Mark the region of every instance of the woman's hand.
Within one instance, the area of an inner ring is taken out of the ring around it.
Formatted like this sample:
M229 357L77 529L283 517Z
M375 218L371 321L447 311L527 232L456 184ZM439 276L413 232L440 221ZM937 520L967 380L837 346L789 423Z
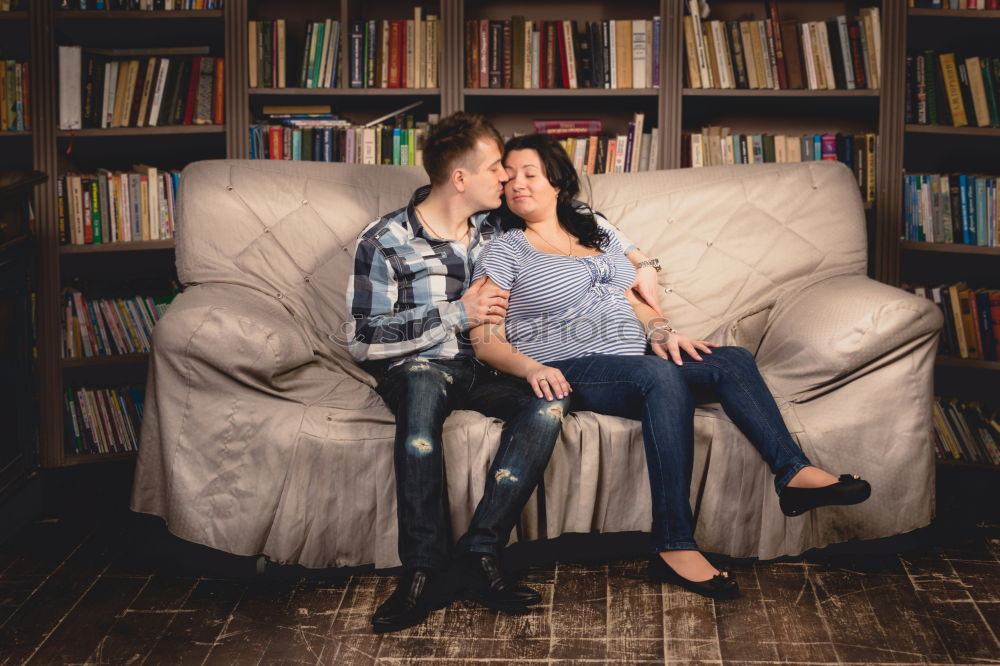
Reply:
M536 368L531 369L525 376L526 381L530 384L536 396L551 401L556 398L561 399L569 395L572 389L560 370L538 363Z
M654 353L665 360L671 360L678 365L683 365L681 350L685 351L693 358L699 361L703 360L699 351L709 354L713 353L711 348L719 346L714 342L696 340L676 332L671 333L664 328L653 333L650 337L651 346Z
M645 266L636 270L636 278L629 290L635 293L638 297L654 310L659 316L663 316L659 303L658 292L659 288L657 278L657 270L651 266Z

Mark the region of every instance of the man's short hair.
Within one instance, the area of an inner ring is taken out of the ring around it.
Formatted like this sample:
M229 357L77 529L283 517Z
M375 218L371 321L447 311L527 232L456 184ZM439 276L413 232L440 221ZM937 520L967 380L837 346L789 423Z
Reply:
M477 143L480 139L496 142L499 152L503 152L503 139L494 126L481 114L459 111L443 118L429 129L423 148L423 164L432 185L439 185L447 182L453 170L464 159L475 151Z

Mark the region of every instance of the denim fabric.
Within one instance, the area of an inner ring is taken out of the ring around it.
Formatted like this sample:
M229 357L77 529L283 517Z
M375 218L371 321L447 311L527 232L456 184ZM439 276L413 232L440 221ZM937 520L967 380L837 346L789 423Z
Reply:
M377 389L396 417L394 460L396 479L400 561L408 568L440 569L448 562L450 535L442 444L443 422L453 410L470 409L505 421L498 450L489 470L485 489L466 534L459 541L458 550L497 554L506 544L519 513L541 479L562 425L562 416L569 404L569 399L549 401L535 397L526 381L495 371L472 358L446 360L410 359L390 369Z
M771 394L759 373L752 354L742 347L716 347L713 354L701 354L704 360L699 362L684 354L682 367L653 355L637 356L597 355L552 362L548 364L561 370L572 388L571 408L641 420L652 499L652 538L654 551L698 548L694 539L694 522L689 499L693 460L693 419L696 402L719 401L728 415L757 449L774 474L776 491L780 492L796 473L810 463L789 433Z

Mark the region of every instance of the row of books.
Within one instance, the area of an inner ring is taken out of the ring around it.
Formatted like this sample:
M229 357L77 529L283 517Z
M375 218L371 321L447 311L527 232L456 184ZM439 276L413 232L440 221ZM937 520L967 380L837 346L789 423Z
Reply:
M250 51L248 55L248 80L250 88L285 88L287 79L286 38L286 23L284 19L248 22ZM338 86L341 80L339 62L341 36L340 21L333 19L307 22L298 86L304 88L332 88Z
M640 112L634 114L624 133L612 136L604 134L601 120L534 120L535 133L546 133L557 137L578 172L582 174L625 173L655 169L659 159L659 132L657 127L645 132L645 114Z
M875 202L875 169L878 146L877 135L873 133L857 134L830 133L809 135L731 134L728 127L711 126L703 128L701 132L682 133L682 167L694 167L739 164L798 162L822 160L838 160L847 165L855 174L865 203Z
M946 9L993 10L1000 9L1000 0L908 0L908 6L912 8Z
M964 282L946 285L926 286L904 286L908 291L931 300L940 308L944 317L944 324L939 345L939 353L961 358L995 361L1000 358L1000 289L971 289Z
M465 84L466 88L656 88L660 82L659 59L662 21L659 16L648 19L621 19L578 23L574 20L532 20L519 15L505 20L471 19L466 22L465 38L466 62Z
M151 348L153 329L169 302L169 298L155 299L151 296L140 295L128 297L87 299L78 289L65 289L63 295L62 358L84 358L149 352Z
M954 460L991 465L1000 465L1000 422L996 414L989 415L979 403L936 397L932 404L933 439L937 458L941 460Z
M438 86L438 66L441 43L441 26L437 16L432 14L423 16L421 7L414 7L414 19L351 21L349 25L348 52L349 87L354 88L434 88Z
M201 10L218 10L224 8L224 0L59 0L59 8L65 10L125 11L129 10L144 11Z
M21 11L25 10L27 7L27 0L0 0L0 12Z
M120 453L138 450L141 419L144 402L144 391L139 387L103 388L78 388L66 387L64 402L68 451L80 454Z
M879 89L881 77L881 30L878 7L861 8L858 17L851 20L842 15L819 21L780 20L776 0L767 0L768 18L757 20L702 21L698 12L699 0L689 0L692 12L684 16L684 41L687 61L686 84L690 88L757 89Z
M21 63L11 60L0 60L0 131L17 131L30 130L30 123L29 64L25 62Z
M408 126L375 125L371 127L352 125L345 120L314 123L306 126L283 124L257 124L250 127L250 159L292 160L352 163L356 164L423 165L423 144L427 128L425 122Z
M903 236L905 240L998 247L998 224L997 177L968 174L906 174L904 183L904 225Z
M62 174L57 181L57 205L59 240L61 244L82 245L172 238L175 230L176 212L176 196L180 181L180 171L161 171L155 167L139 165L130 173L100 169L94 174Z
M929 50L906 57L906 118L908 123L961 126L1000 127L1000 57L982 56L961 57L953 53L937 53Z
M157 49L85 49L78 46L59 46L60 97L59 102L59 129L134 127L224 123L224 58L208 56L208 47L176 47Z

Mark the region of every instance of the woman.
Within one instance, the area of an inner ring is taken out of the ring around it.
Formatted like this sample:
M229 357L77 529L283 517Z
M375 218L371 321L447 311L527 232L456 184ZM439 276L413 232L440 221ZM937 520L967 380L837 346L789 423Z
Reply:
M694 390L709 389L771 467L783 512L791 516L828 504L856 504L868 498L871 486L856 476L835 477L811 465L786 428L779 411L749 352L739 347L723 347L680 334L629 289L636 273L616 239L597 226L598 215L573 200L580 190L573 165L557 141L546 134L512 138L505 146L504 164L508 177L502 214L505 234L494 240L478 259L473 280L484 275L511 294L504 324L481 326L469 332L478 357L499 370L525 378L538 396L552 400L572 394L572 408L641 419L653 506L653 551L648 572L654 581L669 582L717 600L738 596L738 583L727 573L716 570L698 550L689 498L693 456Z

